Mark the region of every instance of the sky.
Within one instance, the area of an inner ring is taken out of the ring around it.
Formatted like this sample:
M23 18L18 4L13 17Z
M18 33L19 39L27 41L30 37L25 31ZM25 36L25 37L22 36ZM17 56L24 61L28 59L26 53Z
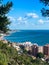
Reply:
M13 2L13 8L12 6L11 10L7 15L11 22L11 24L9 26L10 29L14 29L15 31L15 29L24 30L49 30L49 19L47 17L43 17L41 13L41 9L45 6L41 3L40 2L39 0L10 0L11 1ZM9 0L3 0L3 3L7 3Z

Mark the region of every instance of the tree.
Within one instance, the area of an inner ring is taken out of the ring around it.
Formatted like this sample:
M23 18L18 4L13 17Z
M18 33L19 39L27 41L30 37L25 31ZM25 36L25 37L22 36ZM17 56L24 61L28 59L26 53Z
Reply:
M2 4L2 0L0 0L0 30L4 32L5 33L9 30L8 25L10 24L10 20L8 19L7 15L11 8L13 4L11 4L13 3L8 1L6 4Z
M42 15L42 16L47 17L49 17L49 9L44 8L43 7L41 11ZM40 0L40 2L44 4L45 8L46 6L49 7L49 0Z
M41 3L42 1L43 5L44 3L46 7L48 5L49 7L49 0L40 0Z
M44 56L44 54L42 53L37 53L37 58L43 58Z
M6 55L0 52L0 65L9 65L7 64L8 62L8 58L7 60Z

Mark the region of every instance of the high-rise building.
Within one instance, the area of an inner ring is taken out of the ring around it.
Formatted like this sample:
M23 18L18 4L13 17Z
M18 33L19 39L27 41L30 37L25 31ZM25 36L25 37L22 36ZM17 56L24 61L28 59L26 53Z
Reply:
M37 45L33 45L32 48L32 55L35 56L37 55L38 51L38 46Z
M44 46L43 47L43 51L44 55L45 55L49 56L49 44L48 44Z
M38 46L38 53L43 53L43 46Z

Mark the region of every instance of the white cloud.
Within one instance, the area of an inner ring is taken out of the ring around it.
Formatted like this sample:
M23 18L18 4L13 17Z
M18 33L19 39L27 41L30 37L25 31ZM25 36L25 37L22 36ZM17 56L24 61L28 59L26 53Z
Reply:
M41 19L39 19L38 22L42 24L43 24L44 22L46 22Z
M28 24L28 21L24 21L24 24Z
M18 21L22 21L22 17L20 17L16 20Z
M49 17L46 17L46 21L44 22L49 22Z
M29 17L36 18L40 17L35 13L27 13L28 18Z
M48 22L49 22L49 20L45 21Z
M23 17L21 17L21 16L17 18L17 21L23 21L23 22L29 19L30 18L38 18L39 16L35 13L28 13Z
M24 17L23 19L24 21L28 19Z
M15 21L17 20L13 17L12 16L8 16L8 17L11 21Z
M49 20L38 19L40 20L37 21L41 24L45 23L49 23Z
M28 18L23 17L19 17L18 16L17 21L24 21Z
M25 17L19 17L17 18L18 24L27 24L27 21Z
M32 13L27 13L27 16L32 16L34 14Z
M49 17L46 17L47 20L49 20Z
M18 24L27 24L29 22L25 20L26 21L18 21Z
M28 25L30 23L33 25L32 22L30 22L30 21L32 18L38 18L39 16L36 13L27 13L24 17L21 16L17 18L18 24L27 24ZM30 20L29 20L30 19Z

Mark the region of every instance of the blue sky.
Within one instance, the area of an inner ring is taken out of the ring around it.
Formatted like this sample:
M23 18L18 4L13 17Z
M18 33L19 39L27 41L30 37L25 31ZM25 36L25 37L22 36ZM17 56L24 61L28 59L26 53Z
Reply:
M41 30L45 29L43 30L48 29L49 31L49 21L47 17L46 18L42 17L41 11L39 11L43 8L41 7L44 7L42 3L39 2L39 0L11 0L10 1L14 2L13 3L13 7L12 7L10 12L9 12L7 16L8 16L8 17L11 21L11 23L9 27L12 29L19 29L28 30L26 29L31 30L40 30L43 29ZM8 0L3 0L4 4L5 3L8 1L10 0Z

